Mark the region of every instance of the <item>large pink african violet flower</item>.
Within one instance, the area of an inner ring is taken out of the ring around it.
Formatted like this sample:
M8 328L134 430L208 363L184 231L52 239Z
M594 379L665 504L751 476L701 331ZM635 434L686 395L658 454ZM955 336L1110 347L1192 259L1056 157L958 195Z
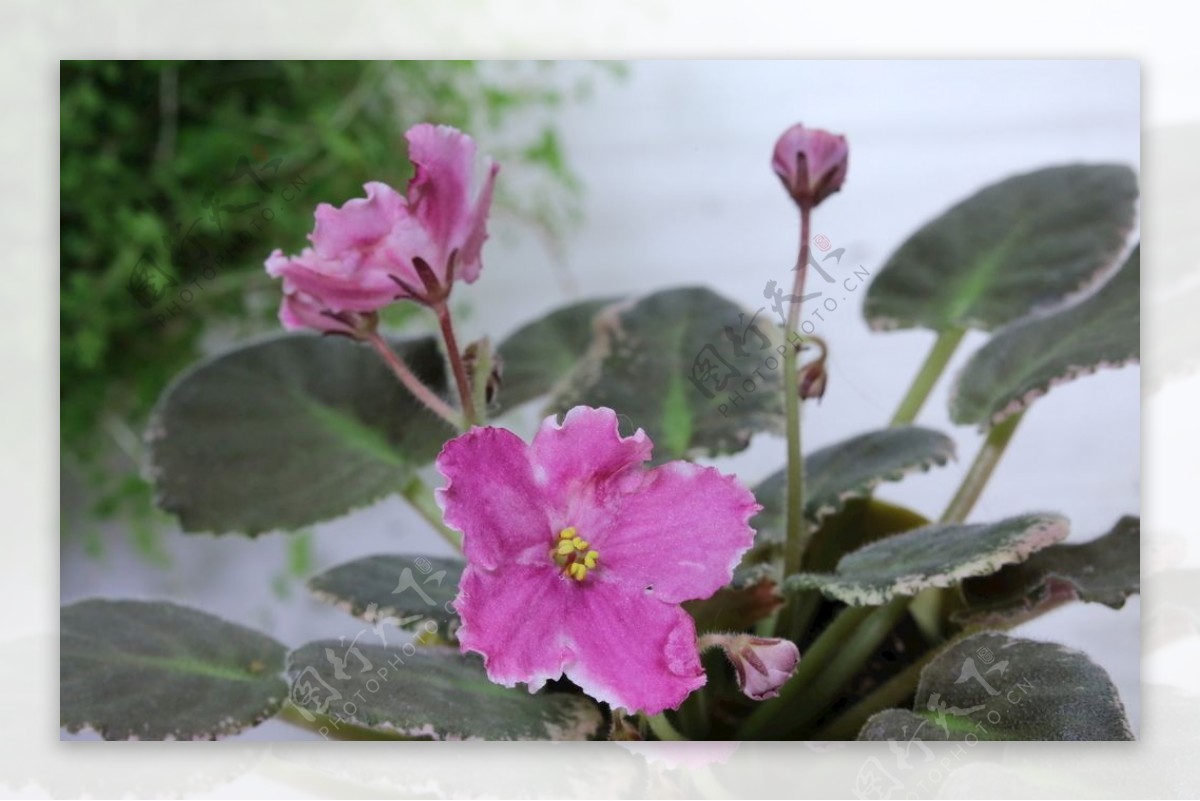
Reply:
M277 249L265 261L268 274L283 278L285 296L280 315L283 326L345 333L357 319L352 313L372 313L398 299L413 299L433 306L445 300L455 279L473 283L481 271L481 249L487 236L486 225L498 165L492 164L478 196L472 201L470 189L476 148L472 138L451 127L419 124L405 133L415 173L408 185L406 197L382 182L365 183L367 197L349 200L340 209L323 202L315 211L316 226L309 238L313 246L290 258Z
M747 520L761 508L736 478L680 460L646 470L653 444L642 430L621 438L615 411L580 406L568 411L560 426L553 416L545 420L529 446L513 433L502 428L477 428L445 444L436 465L448 482L437 493L447 524L461 532L467 564L455 604L463 622L458 635L463 650L482 653L490 680L510 687L521 681L533 691L564 674L588 694L615 707L652 714L677 706L704 682L693 621L679 603L708 597L730 581L733 569L754 538Z

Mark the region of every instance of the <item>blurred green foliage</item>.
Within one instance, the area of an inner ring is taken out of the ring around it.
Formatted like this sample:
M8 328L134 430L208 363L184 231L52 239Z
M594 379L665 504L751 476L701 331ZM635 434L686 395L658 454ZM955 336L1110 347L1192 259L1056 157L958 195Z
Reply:
M128 514L134 541L146 556L163 561L148 485L139 478L142 424L166 382L200 355L206 342L274 328L279 288L263 273L263 259L276 247L292 253L304 246L317 202L341 203L361 194L364 181L381 180L402 188L410 173L402 133L415 122L432 121L465 129L519 181L501 181L493 213L533 227L552 247L578 216L579 187L560 146L553 113L566 103L582 99L605 70L580 64L445 62L63 62L61 69L61 355L61 441L64 475L80 480L92 502L77 533L91 553L102 548L89 521Z

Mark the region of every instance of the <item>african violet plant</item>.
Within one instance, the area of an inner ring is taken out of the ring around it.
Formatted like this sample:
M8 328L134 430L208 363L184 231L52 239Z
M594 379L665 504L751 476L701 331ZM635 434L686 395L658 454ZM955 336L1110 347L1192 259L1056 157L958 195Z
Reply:
M874 329L928 327L938 338L888 426L802 456L801 406L824 392L826 343L800 323L813 212L845 183L849 153L845 138L797 125L778 139L772 164L799 213L800 242L789 309L782 328L746 316L738 305L698 286L573 303L525 326L493 348L486 339L461 347L447 299L480 274L496 165L473 193L474 143L455 129L420 124L406 134L415 174L404 195L382 183L366 184L366 198L317 207L310 248L297 255L270 254L266 271L282 280L281 321L294 332L254 342L197 365L165 390L147 434L160 503L189 531L256 533L307 526L396 492L403 496L462 557L379 554L312 576L313 592L373 624L415 629L404 645L318 641L291 650L262 633L168 602L87 600L62 610L61 721L71 731L89 725L108 739L206 738L229 734L276 715L329 737L623 739L1128 739L1133 735L1107 674L1079 652L1002 633L1069 600L1120 606L1138 589L1138 519L1126 516L1098 540L1067 546L1068 520L1058 513L1017 511L1002 520L969 521L971 510L1032 402L1064 380L1138 359L1140 252L1126 241L1135 224L1136 175L1121 165L1061 165L1006 179L959 203L907 240L877 274L864 310ZM948 435L911 424L968 329L995 332L955 379L951 418L987 434L938 521L871 497L877 484L948 463L955 451ZM786 435L787 465L753 489L692 458L740 451L760 431ZM394 339L378 329L378 311L394 303L420 303L436 317L441 338ZM528 439L493 421L544 395L549 415ZM764 384L734 403L731 379L754 373ZM421 469L432 461L440 478L435 492ZM735 352L717 353L724 332Z

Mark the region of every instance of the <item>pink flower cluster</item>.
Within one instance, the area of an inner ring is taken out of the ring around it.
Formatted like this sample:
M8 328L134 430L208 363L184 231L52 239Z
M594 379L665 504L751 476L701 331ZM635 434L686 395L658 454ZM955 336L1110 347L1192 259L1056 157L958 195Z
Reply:
M480 276L482 247L487 236L486 226L498 165L491 164L482 188L473 199L470 191L476 148L470 137L450 127L420 124L405 133L415 171L404 196L383 182L366 183L367 198L352 199L338 209L324 202L315 209L315 229L309 237L312 245L295 256L285 256L278 248L265 261L268 274L283 279L284 296L279 316L286 329L309 328L329 333L353 334L364 329L373 313L395 301L409 299L433 306L443 303L455 279L472 283Z

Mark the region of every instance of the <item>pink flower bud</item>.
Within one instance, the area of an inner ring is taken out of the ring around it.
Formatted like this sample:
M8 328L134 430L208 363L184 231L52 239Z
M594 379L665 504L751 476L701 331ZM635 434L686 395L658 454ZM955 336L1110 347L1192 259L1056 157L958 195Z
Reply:
M745 695L756 701L777 697L781 686L793 675L800 658L799 650L794 643L786 639L766 638L745 634L730 635L710 634L700 640L701 649L715 645L722 647L735 670L739 687Z
M798 393L801 400L814 399L820 400L826 391L827 383L827 372L825 368L825 359L822 357L801 367L798 380Z
M800 123L786 130L776 143L772 164L773 168L796 203L803 208L812 208L841 188L846 175L848 162L848 146L845 137L817 129L807 129Z

